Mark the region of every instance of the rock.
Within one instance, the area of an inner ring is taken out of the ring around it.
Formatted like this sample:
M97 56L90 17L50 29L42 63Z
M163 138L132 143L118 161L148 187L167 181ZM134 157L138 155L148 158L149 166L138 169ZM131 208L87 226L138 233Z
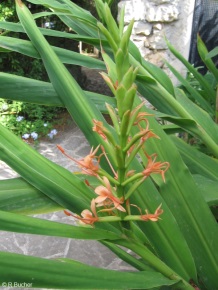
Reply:
M151 34L152 30L152 25L149 23L142 21L136 21L134 24L133 30L133 34L140 35L145 35L147 36Z
M165 35L163 30L158 30L154 29L153 34L152 36L148 38L145 42L145 46L149 48L149 49L156 50L160 50L167 49L167 46L164 37Z
M151 53L148 55L147 56L146 60L154 64L159 67L163 68L164 65L165 53L161 52L154 52L156 53Z
M151 6L150 3L147 7L146 15L145 17L147 22L172 22L178 19L179 13L179 12L176 6L172 5L171 5Z
M153 3L157 5L163 4L166 3L170 3L173 1L171 0L150 0L149 2Z
M133 19L136 21L143 20L145 19L145 12L146 10L145 1L141 0L129 0L125 1L120 1L118 4L118 16L120 13L121 8L125 7L125 15L124 19L126 25L127 24ZM119 15L118 17L118 22L119 20Z

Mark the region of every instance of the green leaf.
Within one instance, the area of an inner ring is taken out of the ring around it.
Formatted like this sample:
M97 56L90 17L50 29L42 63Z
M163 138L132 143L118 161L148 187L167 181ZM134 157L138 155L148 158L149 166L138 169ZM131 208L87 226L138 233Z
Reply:
M214 57L217 55L218 55L218 47L216 47L210 51L206 56L205 58L206 60Z
M100 137L90 133L92 130L93 123L93 119L103 120L105 127L108 127L101 114L94 105L92 101L86 97L83 91L69 72L66 68L61 62L53 50L38 29L28 9L22 3L20 7L17 3L17 5L17 12L22 24L27 32L27 33L30 38L32 43L36 48L40 54L50 79L54 88L71 115L80 128L87 137L90 143L97 146L100 142Z
M101 243L111 250L114 253L121 259L137 269L143 271L143 270L150 271L154 271L154 269L153 269L138 259L134 257L130 254L126 252L126 251L114 244L107 241L101 241Z
M174 88L170 78L167 75L162 69L158 67L151 63L150 63L143 59L142 62L142 67L158 82L173 96L174 96Z
M153 250L157 255L163 261L177 273L188 281L191 277L195 280L197 275L192 255L185 239L171 211L171 206L164 201L164 196L160 194L156 187L160 186L155 186L151 179L147 178L135 191L130 200L131 204L136 204L144 212L146 209L149 213L153 213L161 205L164 212L160 222L156 223L138 223L138 225L149 241L140 241L147 246L149 242ZM130 168L138 172L142 172L144 168L141 164L134 162L134 165ZM138 214L138 209L131 208L132 214ZM131 133L136 135L136 130ZM152 153L156 153L153 148ZM161 159L165 161L169 161L166 159ZM146 142L146 149L148 145ZM149 123L151 118L149 117Z
M149 117L150 128L160 137L160 140L150 139L148 143L146 143L146 151L150 154L157 153L159 161L167 161L170 163L170 167L166 173L166 183L164 183L160 177L155 174L152 175L152 178L160 189L161 195L173 214L186 240L191 251L197 267L198 274L209 289L216 289L218 286L218 282L216 278L218 274L218 265L217 244L218 232L217 223L212 214L208 206L202 196L198 191L198 188L193 180L192 176L183 162L175 146L162 130L161 126L154 120L156 119ZM141 157L146 167L147 159L142 155ZM202 255L198 255L200 251Z
M206 58L208 54L208 51L206 46L199 35L197 37L197 46L199 54L201 58L207 67L209 71L213 74L216 79L217 83L218 81L218 70L215 65L213 61L210 59Z
M218 204L218 181L214 181L205 177L201 175L196 175L198 174L194 175L193 176L195 181L198 187L199 191L203 196L205 200L209 206L217 206Z
M199 83L204 89L207 93L208 97L212 99L212 101L215 97L215 93L214 91L206 80L193 66L193 65L188 62L172 45L168 40L167 43L168 47L172 53L176 56L176 58L182 62L188 70L188 71L192 73L194 77L198 80Z
M2 89L0 91L0 97L6 99L27 102L39 104L43 105L52 106L64 107L63 103L58 96L53 87L51 83L41 81L18 76L0 72L0 85ZM105 103L115 106L115 99L111 97L108 97L104 95L91 92L88 91L84 91L87 98L91 99L96 106L101 112L106 113L107 111Z
M171 138L178 149L185 163L188 167L191 173L196 174L202 175L206 177L215 181L217 181L218 179L218 160L210 157L205 154L202 153L192 146L191 146L186 143L181 139L176 137L177 136L171 136Z
M15 179L0 180L0 210L4 211L8 211L16 213L19 213L27 215L32 214L37 214L57 211L60 210L64 210L61 206L48 197L21 178L13 178Z
M112 271L89 266L73 261L68 262L51 260L15 254L0 252L0 272L1 270L0 283L5 282L30 283L33 288L71 289L149 289L165 285L172 285L178 283L178 281L169 280L157 272L143 272L133 273Z
M47 35L48 36L66 38L73 39L78 41L82 41L85 43L91 44L96 46L100 46L99 45L98 33L94 33L95 37L91 37L86 35L88 34L82 35L78 35L65 32L44 28L38 27L38 28L43 35ZM4 21L5 22L0 21L0 28L10 31L16 32L25 33L25 31L22 26L21 24L17 23L8 22ZM103 46L109 48L108 44L107 43L103 38L101 41L101 42ZM79 23L77 23L77 24L79 28Z
M214 115L214 112L212 107L202 96L197 90L193 88L187 80L183 78L183 76L172 66L167 62L164 63L166 63L168 67L176 77L187 90L190 94L201 107L203 109L212 115Z
M6 99L20 101L33 103L45 105L52 106L64 107L64 105L58 96L53 87L50 83L32 79L0 72L0 85L2 89L0 91L0 97Z
M193 130L193 133L197 135L199 139L201 139L204 144L208 146L210 150L212 150L213 154L218 157L218 126L212 119L207 112L206 112L189 100L183 91L177 89L176 92L176 98L181 106L186 110L191 117L191 119L195 122L197 127Z
M57 11L70 12L71 15L75 16L79 19L81 20L85 20L87 24L88 23L94 26L96 23L96 18L93 16L92 16L90 12L84 9L72 2L68 0L61 1L55 0L28 0L30 3L42 5L49 8L52 8L52 10Z
M38 153L28 145L0 124L0 158L4 161L32 185L44 193L58 204L75 212L81 212L89 203L90 198L93 194L89 188L78 178L67 170L50 161Z
M99 60L79 53L61 48L57 47L51 46L62 62L68 64L77 65L89 68L106 70L105 66L103 62ZM38 52L31 43L30 41L3 36L0 36L0 47L13 51L15 51L33 58L40 58L40 54Z
M115 240L120 238L120 236L110 231L94 228L74 226L70 225L46 220L37 218L30 217L8 212L0 211L0 230L21 233L35 234L42 235L50 236L63 237L75 239L98 240Z

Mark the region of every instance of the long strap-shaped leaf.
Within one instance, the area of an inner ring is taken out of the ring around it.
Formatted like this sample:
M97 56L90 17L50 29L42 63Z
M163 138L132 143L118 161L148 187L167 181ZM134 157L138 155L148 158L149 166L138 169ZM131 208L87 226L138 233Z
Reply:
M204 99L200 93L194 88L192 87L188 81L189 80L184 79L184 78L179 72L179 71L174 68L170 63L166 62L165 62L170 70L187 90L190 94L196 101L196 102L200 104L201 108L203 109L212 115L214 113L211 105L208 101Z
M168 48L169 48L172 53L176 56L176 58L180 60L188 70L188 71L192 73L197 80L207 93L207 97L213 100L214 98L215 100L215 92L211 87L204 77L198 72L196 68L194 68L192 64L187 61L172 45L171 43L167 41Z
M92 101L87 98L86 97L83 91L72 77L65 67L60 61L55 53L38 29L28 9L21 3L23 2L17 0L16 2L17 12L21 22L27 34L30 38L32 43L36 48L40 54L51 81L57 93L68 110L76 122L87 137L90 143L98 145L100 142L100 137L96 136L93 136L91 130L94 118L101 120L105 123L105 128L107 125L99 111L97 110Z
M31 185L20 177L16 178L4 180L0 180L0 210L23 214L28 215L44 213L57 211L64 209L58 204Z
M0 280L1 284L4 282L6 286L9 282L14 283L30 283L29 287L38 288L67 289L146 289L151 289L155 287L168 286L178 283L178 281L173 281L156 272L152 271L135 273L120 272L102 269L90 266L71 260L65 260L57 261L21 255L9 253L0 252L0 269L1 273Z
M194 147L189 145L186 143L181 139L175 136L171 136L171 138L177 147L185 163L193 174L199 174L216 181L218 180L218 160L214 158L208 156L195 149Z
M54 89L51 83L18 76L0 72L0 85L1 89L0 92L0 97L6 99L19 101L32 103L36 103L42 105L53 106L64 107L64 105ZM87 91L84 91L87 98L91 100L100 111L106 113L107 111L105 103L115 106L115 99L104 95L91 92Z
M76 40L77 41L82 41L85 43L87 43L93 45L99 45L99 43L98 34L95 35L95 37L93 37L82 35L73 34L65 32L38 27L41 33L44 35L55 37L67 38ZM20 23L5 22L0 21L0 28L1 28L8 31L16 32L25 33L25 31ZM106 41L102 39L102 43L103 45L108 47L108 45Z
M186 239L194 257L199 275L209 289L214 289L218 288L218 283L217 279L218 271L218 256L217 247L218 231L217 224L206 203L201 194L198 193L198 188L186 167L183 163L175 147L175 146L165 134L157 122L152 118L150 118L150 125L157 135L161 138L161 142L155 142L152 139L146 147L149 153L157 152L158 155L161 160L167 160L171 166L167 173L168 177L165 184L160 180L159 176L153 175L154 179L160 187L163 198L168 205L177 221ZM202 255L198 255L200 251ZM147 160L144 161L146 165ZM143 154L142 157L144 159Z
M181 118L193 121L196 123L193 129L190 127L192 134L197 135L197 137L203 141L206 146L210 149L214 156L218 156L218 146L216 142L216 135L211 136L210 131L208 131L206 126L203 126L209 124L202 119L198 120L200 119L195 120L192 116L192 108L189 111L189 107L184 107L181 98L177 93L178 100L176 100L174 96L161 85L161 83L157 82L154 84L140 80L138 83L139 92L147 98L159 111L172 115L176 116L180 116ZM139 73L146 76L150 74L147 71L147 67L143 68L136 60L132 59L132 64L139 68ZM192 107L195 105L192 103ZM198 107L198 112L200 109ZM210 122L212 123L212 118ZM218 130L216 127L216 131ZM203 113L206 114L206 112Z
M43 235L51 236L62 237L77 239L100 240L115 240L120 238L120 236L110 231L94 228L81 227L49 221L42 219L30 217L2 211L0 211L0 230L7 231L23 233Z
M94 69L98 69L105 70L105 66L103 62L99 60L79 53L65 49L53 46L51 46L62 62L68 64L78 65ZM30 41L3 36L0 36L0 47L21 53L30 57L36 58L40 58L40 54L38 52L31 43Z
M28 145L23 142L23 141L1 125L0 126L0 158L16 171L35 187L44 193L56 202L65 208L78 212L85 208L89 202L89 198L87 198L87 194L92 196L92 192L85 185L81 180L67 170L57 165L43 157Z

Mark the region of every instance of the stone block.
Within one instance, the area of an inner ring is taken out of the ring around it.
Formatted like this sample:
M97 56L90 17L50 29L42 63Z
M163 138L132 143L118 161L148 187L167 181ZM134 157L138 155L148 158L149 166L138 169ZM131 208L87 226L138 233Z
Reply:
M167 3L171 3L173 1L171 0L149 0L151 1L148 0L148 1L157 5L159 5Z
M172 5L168 5L154 6L148 5L147 7L145 19L149 22L172 22L176 20L178 20L179 12L176 6Z
M145 14L146 8L145 4L147 4L142 0L129 0L125 1L120 1L118 4L118 22L119 20L119 16L121 8L125 7L125 15L124 19L126 25L127 24L133 19L136 21L145 19Z
M152 24L146 22L140 21L136 21L134 24L133 30L133 34L139 35L143 35L147 36L151 34L152 30Z
M152 36L148 38L147 39L145 42L145 46L149 48L149 49L156 50L160 50L167 49L167 46L164 37L165 35L163 30L158 30L154 29Z

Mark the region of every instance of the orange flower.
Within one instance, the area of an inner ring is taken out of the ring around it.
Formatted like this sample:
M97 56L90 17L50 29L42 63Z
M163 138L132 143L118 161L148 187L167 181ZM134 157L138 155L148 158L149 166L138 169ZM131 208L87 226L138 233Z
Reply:
M145 210L146 214L145 215L141 215L141 219L144 221L148 221L149 220L155 222L159 220L161 218L159 217L163 212L163 210L161 208L162 205L160 205L156 210L154 214L149 214L147 210Z
M92 160L99 157L96 156L95 155L99 148L99 145L93 152L93 147L91 150L89 154L82 159L77 161L76 162L82 170L82 173L94 176L96 176L98 175L99 165L99 159L96 165Z
M109 181L106 177L103 177L103 182L105 185L106 186L99 185L101 186L96 187L95 192L99 196L95 199L95 203L99 205L96 206L108 206L112 205L115 207L108 209L108 211L111 210L116 209L124 212L126 211L124 207L120 205L123 203L123 200L119 198L114 196L113 193L112 188Z
M96 200L92 199L91 204L91 211L87 209L83 210L81 214L82 218L81 217L77 217L80 221L80 223L85 224L93 225L94 223L98 221L99 218L98 217L96 212L95 201Z
M99 165L99 161L100 157L96 156L95 155L98 150L100 145L93 151L93 148L91 148L91 150L89 154L82 159L81 160L77 160L68 155L60 145L57 145L57 148L67 157L72 160L82 169L82 173L85 174L93 176L97 176L98 175ZM97 163L95 163L92 161L96 158L98 159Z
M102 122L97 120L93 119L94 127L93 126L93 131L98 133L103 139L104 140L106 141L107 139L107 135L106 137L105 132L107 132L107 130L104 126Z
M91 211L87 209L86 209L81 212L81 216L72 214L68 212L65 209L64 213L69 216L73 216L75 218L80 220L78 221L82 224L85 224L92 225L96 222L97 222L99 218L98 217L96 212L95 201L96 200L92 199L91 204Z
M140 128L141 128L140 123L141 121L145 121L146 125L146 127L147 131L149 127L149 123L147 119L146 120L146 116L150 116L152 115L145 112L139 112L137 115L136 119L134 123L134 125L138 125L139 127Z
M156 173L160 173L164 182L165 182L165 177L164 175L167 170L170 167L169 162L162 162L164 163L159 162L155 162L157 157L157 154L153 154L150 156L145 152L146 155L148 159L148 162L146 167L142 172L142 173L144 176L144 178L146 178L151 175L149 174ZM154 157L152 161L152 159L153 155Z

